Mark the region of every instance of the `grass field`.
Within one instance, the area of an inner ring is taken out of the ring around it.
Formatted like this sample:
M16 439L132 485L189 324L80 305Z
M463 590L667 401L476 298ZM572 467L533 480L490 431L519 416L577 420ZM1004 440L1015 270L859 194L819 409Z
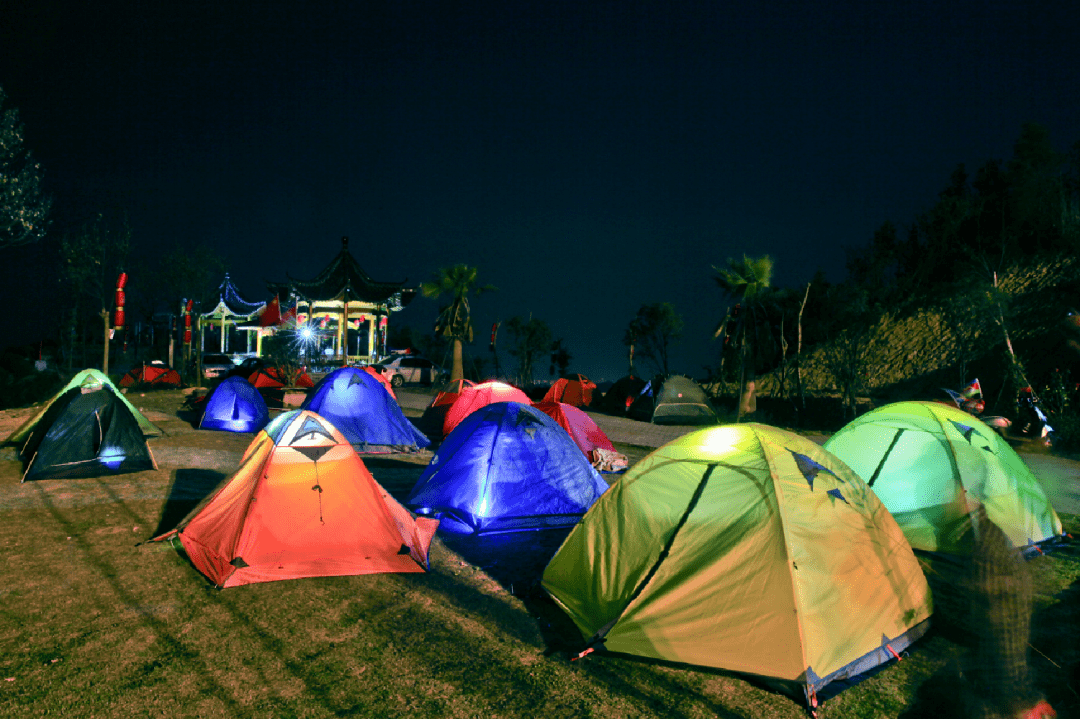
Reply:
M596 654L571 663L568 657L580 639L552 603L529 586L555 545L538 540L521 562L481 561L436 539L429 573L307 579L216 590L171 544L144 541L172 525L226 474L212 469L168 469L110 478L18 484L20 465L8 457L0 467L0 717L572 717L718 717L732 719L806 717L806 711L795 701L723 672ZM904 659L824 704L820 718L957 716L957 666L966 649L961 631L945 625L934 628ZM1080 557L1075 547L1030 561L1037 592L1030 662L1038 684L1062 717L1080 716ZM401 459L371 459L371 470L396 496L408 491L419 467ZM1064 515L1067 529L1080 532L1080 516Z

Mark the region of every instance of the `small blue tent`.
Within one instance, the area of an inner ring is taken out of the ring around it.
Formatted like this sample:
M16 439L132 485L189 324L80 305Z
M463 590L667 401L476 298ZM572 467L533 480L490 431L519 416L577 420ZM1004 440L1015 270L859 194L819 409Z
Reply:
M609 486L592 467L565 430L546 414L530 406L514 402L501 402L488 405L472 413L454 429L442 444L412 490L406 505L418 513L441 518L440 530L466 534L573 526Z
M226 379L220 383L207 400L199 426L203 429L237 432L257 432L270 421L266 404L258 390L243 377L235 376Z
M316 413L330 422L361 452L415 451L430 444L430 440L407 419L396 402L377 379L361 368L347 366L338 369L325 376L308 396L300 408Z

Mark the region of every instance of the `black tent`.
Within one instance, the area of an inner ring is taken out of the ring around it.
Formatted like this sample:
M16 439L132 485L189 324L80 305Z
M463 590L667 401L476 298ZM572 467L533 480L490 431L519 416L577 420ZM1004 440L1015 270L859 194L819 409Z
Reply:
M603 402L603 407L607 412L625 416L631 404L638 396L648 383L643 379L630 375L617 380L604 395Z
M74 386L56 400L35 427L21 450L21 457L28 462L22 481L44 479L90 477L157 469L136 417L119 396L108 387L88 392Z

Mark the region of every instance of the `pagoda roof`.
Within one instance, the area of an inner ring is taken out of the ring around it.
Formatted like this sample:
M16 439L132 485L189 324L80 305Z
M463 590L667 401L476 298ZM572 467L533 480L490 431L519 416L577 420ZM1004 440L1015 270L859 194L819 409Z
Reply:
M264 306L266 302L249 302L241 298L235 286L226 272L223 282L219 287L219 300L215 307L208 312L200 313L200 317L219 319L225 317L234 316L249 319L258 313Z
M379 282L372 279L362 268L348 250L348 237L342 237L342 249L326 268L311 280L301 280L293 277L287 273L288 281L283 283L266 283L270 291L282 297L292 294L302 300L310 302L329 301L359 301L371 303L406 304L415 296L415 289L404 289L405 281L395 282Z

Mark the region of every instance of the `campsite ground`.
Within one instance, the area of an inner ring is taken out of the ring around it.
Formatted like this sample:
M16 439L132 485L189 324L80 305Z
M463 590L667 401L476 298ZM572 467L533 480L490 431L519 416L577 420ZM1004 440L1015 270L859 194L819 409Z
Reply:
M172 526L236 467L252 435L196 431L181 410L182 391L129 393L131 402L167 434L150 442L160 469L108 479L19 483L21 466L11 449L0 449L0 717L63 716L318 717L341 716L657 717L792 718L806 716L798 704L727 673L599 655L571 663L567 652L579 639L554 605L529 585L555 545L540 538L527 549L533 560L498 561L496 551L478 560L435 539L429 574L320 578L214 590L171 545L145 541ZM947 627L938 627L902 661L824 704L821 717L911 717L956 715L956 667L966 648ZM1037 682L1063 716L1080 714L1080 561L1072 549L1030 562L1037 589L1032 660ZM1080 528L1080 462L1043 453L1023 455L1043 481L1072 532ZM684 431L595 414L594 418L632 462ZM422 454L365 459L374 476L394 495L402 499L432 455ZM407 388L397 393L407 416L418 417L431 395ZM7 437L33 410L0 411L0 437Z

